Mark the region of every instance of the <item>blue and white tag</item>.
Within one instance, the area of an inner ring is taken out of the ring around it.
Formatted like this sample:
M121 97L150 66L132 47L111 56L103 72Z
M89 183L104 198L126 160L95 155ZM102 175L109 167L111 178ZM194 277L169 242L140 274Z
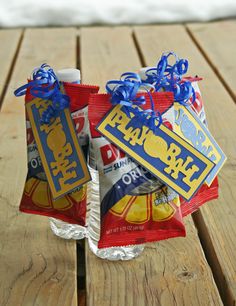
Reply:
M209 131L206 127L201 121L193 110L188 106L184 106L178 103L174 103L175 111L175 122L174 131L182 138L191 144L195 148L216 164L213 170L210 172L205 181L209 187L212 182L217 175L220 170L227 159L225 155Z

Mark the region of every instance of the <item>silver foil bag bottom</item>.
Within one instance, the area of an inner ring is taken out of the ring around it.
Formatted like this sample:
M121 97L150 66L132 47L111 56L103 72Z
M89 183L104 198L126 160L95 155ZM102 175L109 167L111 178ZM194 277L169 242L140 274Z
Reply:
M134 258L140 255L144 249L144 245L135 245L120 247L114 247L98 249L98 242L100 238L100 228L101 224L100 219L100 207L99 176L99 172L89 167L90 172L92 179L88 185L88 196L87 200L89 204L89 209L90 207L89 213L87 233L89 247L94 254L99 257L103 259L112 260L114 261L119 260L129 260Z
M62 221L58 219L53 218L49 218L50 224L50 226L54 234L62 238L67 239L72 239L79 240L85 238L87 235L87 231L86 227L81 226L76 224L72 224L65 222Z

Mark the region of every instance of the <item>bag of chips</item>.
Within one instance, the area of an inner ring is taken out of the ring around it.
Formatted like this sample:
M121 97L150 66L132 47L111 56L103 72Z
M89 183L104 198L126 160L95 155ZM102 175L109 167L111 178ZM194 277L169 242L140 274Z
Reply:
M97 125L111 108L110 98L110 94L95 94L90 96L89 103L89 115L90 131L91 135L89 153L89 163L92 168L98 170L100 187L100 202L93 205L101 205L100 212L101 214L100 237L97 247L102 248L140 244L145 242L156 241L173 237L181 236L185 236L185 229L182 220L179 197L176 193L148 172L118 148L103 137L96 129ZM156 110L162 113L163 123L171 128L174 122L173 94L166 92L164 93L153 93L152 98ZM142 109L150 109L150 96L146 93L139 93L146 99L146 104L142 105Z
M24 190L20 206L20 211L28 213L42 215L52 217L74 224L85 225L86 215L86 207L87 185L85 184L77 188L70 193L55 200L53 199L41 161L28 116L26 111L27 144L28 168L28 172ZM70 101L70 109L72 118L75 124L76 132L81 146L86 146L88 143L88 132L87 109L89 94L98 92L99 87L79 84L64 83L64 90ZM26 105L35 98L32 94L29 86L26 91L25 100ZM40 69L44 72L46 67L42 66ZM25 94L22 90L18 95Z
M188 61L185 59L179 59L177 55L173 52L166 52L168 53L163 53L161 58L155 67L144 67L140 69L139 74L142 80L154 86L156 91L168 91L173 92L175 103L185 105L189 105L191 108L197 115L202 123L207 127L206 115L202 98L198 83L202 79L198 77L188 77L184 76L188 69ZM190 201L187 201L180 197L181 205L183 216L190 214L197 210L203 204L210 200L218 198L218 182L216 177L215 180L209 187L205 184L201 187ZM175 61L170 64L169 59L172 57Z

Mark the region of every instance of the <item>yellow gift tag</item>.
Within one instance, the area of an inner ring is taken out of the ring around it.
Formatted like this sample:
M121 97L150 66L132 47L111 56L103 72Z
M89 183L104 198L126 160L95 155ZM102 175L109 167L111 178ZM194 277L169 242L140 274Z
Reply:
M134 159L141 165L168 185L187 200L190 200L197 190L202 185L206 178L213 169L215 165L213 162L197 150L182 138L162 124L153 131L149 126L146 120L141 119L139 116L135 116L135 109L129 108L129 117L127 114L127 110L126 106L118 105L113 108L99 124L96 129L112 142ZM156 127L158 124L158 120L156 120Z
M55 118L52 118L50 124L41 123L41 115L51 103L51 101L37 98L26 104L27 111L32 128L33 133L38 149L53 198L55 199L73 191L76 188L90 180L90 174L80 146L78 140L71 117L69 109L67 108L57 114Z

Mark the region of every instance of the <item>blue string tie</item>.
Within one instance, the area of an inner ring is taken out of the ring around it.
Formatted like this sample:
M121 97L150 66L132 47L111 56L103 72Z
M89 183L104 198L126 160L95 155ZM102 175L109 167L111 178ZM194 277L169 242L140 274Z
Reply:
M132 119L129 124L133 127L140 127L139 121L135 119L138 117L143 121L146 121L146 123L151 129L155 131L159 127L162 122L162 118L160 112L155 112L154 108L155 108L151 93L151 91L155 91L155 86L147 82L143 82L138 74L131 72L127 72L121 75L120 80L112 80L107 82L106 87L107 93L111 95L110 103L114 106L119 104L125 106L124 110L127 116ZM144 95L136 96L141 90L146 91L150 98L151 105L151 109L146 110L142 110L138 107L133 107L144 105L146 102ZM135 117L131 118L131 114L134 113ZM156 125L156 120L158 120L158 125Z
M151 68L146 71L146 76L147 78L145 82L149 83L155 86L155 90L158 91L162 90L169 91L173 92L174 96L174 100L179 103L186 106L192 104L195 100L195 91L190 81L183 80L183 75L187 73L188 69L188 60L184 59L179 59L177 55L173 51L168 53L163 53L161 58L159 62L157 63L157 67ZM174 64L169 64L170 58L174 59Z
M31 81L15 90L14 94L18 97L26 94L28 87L31 95L45 100L51 100L52 102L42 114L41 123L49 124L52 118L57 116L59 112L70 106L69 105L70 100L67 95L63 94L60 90L60 84L52 68L45 63L38 68L34 69L32 75L32 79Z

